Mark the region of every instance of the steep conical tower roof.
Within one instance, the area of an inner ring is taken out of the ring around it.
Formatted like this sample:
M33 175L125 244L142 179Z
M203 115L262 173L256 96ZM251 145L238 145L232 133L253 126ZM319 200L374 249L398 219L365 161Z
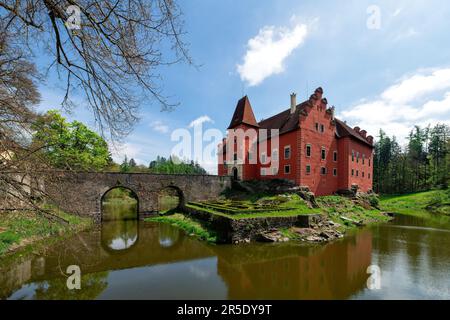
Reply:
M228 129L232 129L241 124L244 124L256 127L260 127L256 121L250 102L247 96L245 96L238 101L236 108L229 126Z

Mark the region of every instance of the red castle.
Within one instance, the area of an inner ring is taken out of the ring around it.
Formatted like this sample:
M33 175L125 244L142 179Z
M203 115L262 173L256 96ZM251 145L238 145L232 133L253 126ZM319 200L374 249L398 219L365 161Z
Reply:
M334 107L328 107L327 99L323 97L323 89L318 87L308 101L297 104L295 94L291 95L291 108L258 123L255 118L248 96L241 98L238 102L230 124L228 128L228 135L219 146L219 154L218 175L223 176L232 176L238 180L286 179L294 182L300 186L306 186L317 195L328 195L340 191L350 190L356 186L363 192L367 192L372 189L373 169L373 137L367 135L366 131L357 127L351 128L344 122L335 118L334 113Z

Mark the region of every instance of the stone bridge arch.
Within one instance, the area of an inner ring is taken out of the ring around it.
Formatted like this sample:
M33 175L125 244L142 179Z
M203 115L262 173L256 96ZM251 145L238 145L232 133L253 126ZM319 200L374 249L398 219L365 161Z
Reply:
M111 191L119 188L127 190L131 192L133 196L137 201L136 216L132 219L137 219L139 215L139 211L140 203L139 197L135 190L129 187L120 185L116 185L116 186L111 187L104 191L102 195L101 194L99 198L100 218L102 220L104 220L104 212L103 212L105 196Z
M111 173L73 172L60 171L43 177L45 191L56 205L65 211L77 214L81 216L88 216L93 218L95 222L101 222L101 204L104 194L113 188L122 187L133 191L139 199L138 211L139 215L155 213L158 209L158 193L165 188L174 188L180 195L180 205L182 206L191 201L211 200L217 198L226 188L231 186L231 178L208 175L180 175L137 173Z

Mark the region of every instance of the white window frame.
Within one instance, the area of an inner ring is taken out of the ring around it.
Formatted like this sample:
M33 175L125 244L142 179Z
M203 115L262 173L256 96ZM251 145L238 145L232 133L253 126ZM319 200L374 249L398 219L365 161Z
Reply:
M333 151L333 161L336 162L338 161L338 153L335 149L335 151Z
M271 172L273 176L278 175L278 168L279 170L278 166L275 166L270 169L272 169Z
M336 177L337 177L337 168L333 168L333 176Z
M284 173L285 175L290 174L291 174L291 168L289 167L292 167L288 164L289 165L285 165L284 168ZM289 168L289 172L286 172L286 168Z
M311 175L312 171L312 167L311 164L307 164L305 168L305 171L306 175ZM309 173L307 169L309 166L310 171L309 169Z
M311 158L312 154L312 145L308 143L307 145L306 143L306 147L305 152L306 157ZM308 154L308 146L310 151L309 156Z
M287 146L285 146L284 149L284 159L287 160L291 159L291 150L292 152L291 147L290 145ZM289 149L289 157L286 157L286 150Z
M321 160L324 161L326 160L327 152L326 148L324 147L322 147L321 150L321 154L320 158L321 156ZM325 157L322 156L323 154L322 152L325 151Z
M322 166L320 170L320 174L323 175L327 175L327 168L324 166ZM325 169L324 172L323 174L323 170L321 169Z

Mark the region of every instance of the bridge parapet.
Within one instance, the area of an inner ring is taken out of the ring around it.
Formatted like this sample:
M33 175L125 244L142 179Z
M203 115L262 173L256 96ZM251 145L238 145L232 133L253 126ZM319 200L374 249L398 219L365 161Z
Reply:
M90 216L97 222L101 222L101 204L102 198L106 192L115 187L123 187L131 190L138 196L140 215L151 213L158 210L158 193L163 189L170 187L174 188L180 192L182 203L191 201L210 200L217 198L226 188L231 186L231 178L227 177L207 175L160 174L142 173L121 173L73 172L59 171L43 177L45 191L54 203L63 210L83 216Z

